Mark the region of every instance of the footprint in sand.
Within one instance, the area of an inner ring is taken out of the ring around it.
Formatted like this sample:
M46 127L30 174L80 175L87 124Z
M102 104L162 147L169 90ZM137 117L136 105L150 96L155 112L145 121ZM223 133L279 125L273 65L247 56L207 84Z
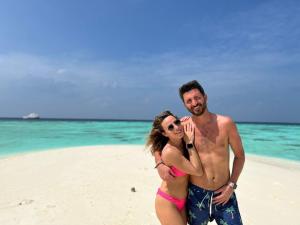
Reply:
M26 199L22 201L17 205L28 205L33 203L35 201L30 199Z

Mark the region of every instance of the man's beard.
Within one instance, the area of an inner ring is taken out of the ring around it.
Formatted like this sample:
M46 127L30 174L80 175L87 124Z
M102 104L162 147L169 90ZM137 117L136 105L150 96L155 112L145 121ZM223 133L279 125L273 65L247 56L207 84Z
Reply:
M198 111L199 112L194 112L193 109L188 109L189 112L195 116L200 116L204 113L207 108L207 105L205 101L203 104L198 104L196 107L200 106L202 110ZM193 108L195 108L194 106Z

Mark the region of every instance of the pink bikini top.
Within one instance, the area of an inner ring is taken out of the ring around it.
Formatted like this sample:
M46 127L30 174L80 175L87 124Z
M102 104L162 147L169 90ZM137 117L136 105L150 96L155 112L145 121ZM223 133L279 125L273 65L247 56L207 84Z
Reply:
M185 176L186 174L186 173L180 170L173 166L170 167L173 173L176 177Z

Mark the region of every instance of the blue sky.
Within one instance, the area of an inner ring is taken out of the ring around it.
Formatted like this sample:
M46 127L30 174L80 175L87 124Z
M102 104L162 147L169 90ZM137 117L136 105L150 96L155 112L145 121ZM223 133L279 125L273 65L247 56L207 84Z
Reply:
M1 2L0 18L0 117L18 117L35 111L43 117L137 119L152 119L160 110L169 109L180 116L188 114L178 96L178 89L181 84L196 78L204 87L209 97L208 104L210 111L231 116L235 121L300 122L300 3L296 1L203 1L196 0L186 1L171 0L159 1L154 0L92 1L12 1Z

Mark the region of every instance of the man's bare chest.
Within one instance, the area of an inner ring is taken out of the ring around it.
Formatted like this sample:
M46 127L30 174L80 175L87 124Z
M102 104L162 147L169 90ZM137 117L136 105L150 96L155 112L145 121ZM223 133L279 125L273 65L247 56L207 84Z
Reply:
M227 145L228 139L226 133L219 128L217 127L209 127L207 128L196 128L195 131L195 145L198 151L201 152L213 151L222 148L226 148L228 144Z

